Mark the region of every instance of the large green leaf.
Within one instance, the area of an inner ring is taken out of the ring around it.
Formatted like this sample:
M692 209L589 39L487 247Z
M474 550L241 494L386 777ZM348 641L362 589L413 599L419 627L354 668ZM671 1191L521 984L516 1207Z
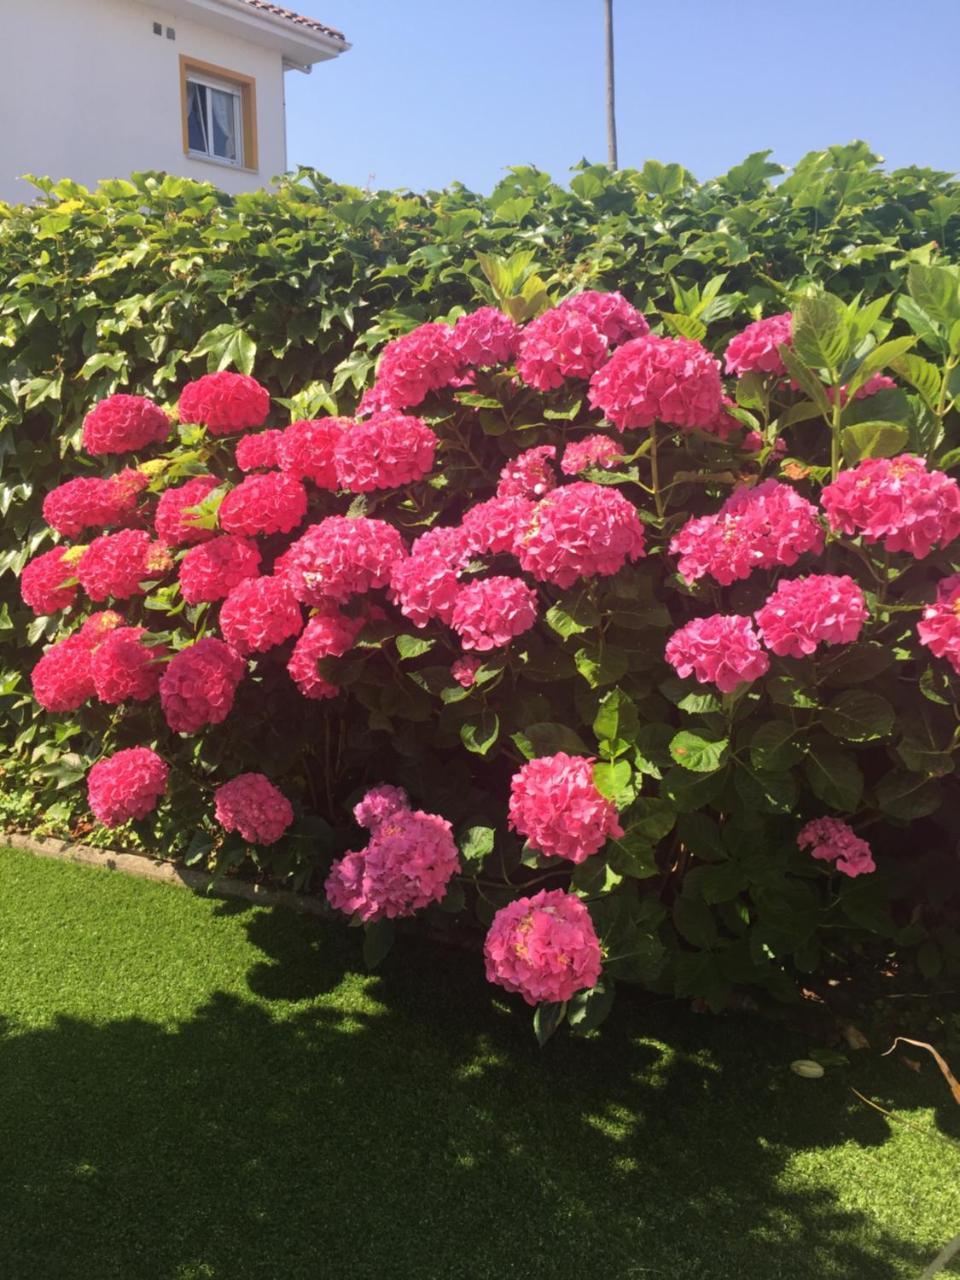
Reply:
M670 751L674 760L685 769L698 773L711 773L721 768L726 758L729 742L726 738L714 741L708 740L689 731L680 731L670 743Z
M793 351L809 368L838 370L846 360L850 345L850 326L845 306L840 299L827 292L801 298L793 308Z
M845 428L841 434L844 457L851 464L866 458L884 458L894 456L902 452L909 439L909 431L904 427L893 422L868 421Z
M888 737L892 730L895 720L894 709L888 701L880 695L861 689L851 689L838 694L822 711L821 718L824 727L837 738L852 742L865 742Z

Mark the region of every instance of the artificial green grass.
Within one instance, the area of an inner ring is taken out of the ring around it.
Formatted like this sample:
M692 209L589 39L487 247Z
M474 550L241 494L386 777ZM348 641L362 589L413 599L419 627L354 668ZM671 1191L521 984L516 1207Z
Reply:
M0 1272L6 1280L403 1280L603 1277L607 1280L915 1280L943 1243L960 1230L960 1154L957 1109L939 1076L864 1052L820 1081L800 1080L787 1066L808 1044L783 1028L744 1016L699 1016L676 1004L621 1000L601 1034L579 1042L562 1033L541 1052L532 1037L527 1009L485 984L479 958L403 940L376 977L362 972L357 933L285 912L195 897L183 891L6 851L0 855ZM897 1114L893 1122L856 1100L851 1085Z

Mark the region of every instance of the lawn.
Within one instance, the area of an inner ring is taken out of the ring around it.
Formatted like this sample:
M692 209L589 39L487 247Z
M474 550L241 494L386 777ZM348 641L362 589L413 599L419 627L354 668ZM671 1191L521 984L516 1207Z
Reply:
M375 977L362 971L358 934L284 911L195 897L186 891L11 852L0 852L0 1271L7 1280L337 1280L402 1278L672 1280L915 1280L941 1245L960 1229L960 1116L941 1078L865 1052L821 1081L802 1080L787 1069L808 1043L780 1027L745 1016L697 1016L677 1004L622 1000L601 1035L579 1042L562 1033L542 1052L531 1035L528 1012L486 985L478 957L404 942ZM852 1086L894 1112L892 1121L856 1100Z

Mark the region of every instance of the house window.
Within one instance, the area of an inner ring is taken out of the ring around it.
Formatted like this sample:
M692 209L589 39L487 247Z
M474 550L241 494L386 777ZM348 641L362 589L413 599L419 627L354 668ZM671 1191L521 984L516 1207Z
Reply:
M252 170L257 168L255 101L255 83L253 79L210 64L190 60L180 56L184 152L195 158Z

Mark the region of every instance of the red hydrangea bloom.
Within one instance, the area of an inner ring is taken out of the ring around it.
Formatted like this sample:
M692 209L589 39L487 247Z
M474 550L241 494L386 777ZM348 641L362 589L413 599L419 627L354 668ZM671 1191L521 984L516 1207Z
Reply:
M869 843L857 836L850 826L842 820L826 816L808 822L798 834L797 845L802 850L808 847L814 858L827 861L835 861L837 870L850 878L877 870Z
M465 567L471 559L471 549L468 543L464 529L460 526L438 526L429 530L415 539L410 550L410 556L416 556L437 554L447 559L451 565L459 570Z
M561 752L529 760L512 778L508 824L544 854L580 863L603 848L608 838L623 836L615 805L600 793L594 781L593 760Z
M438 552L429 550L419 554L411 554L408 558L396 561L392 568L390 584L390 598L416 626L422 628L434 617L449 625L451 621L460 589L456 564Z
M728 345L725 356L726 372L738 376L750 371L762 372L782 376L787 372L779 352L779 346L792 347L792 313L786 312L748 324L742 332L734 337Z
M273 469L279 465L278 448L284 432L277 429L268 429L258 433L242 436L237 442L235 450L235 459L238 469L245 473L257 470Z
M328 900L335 909L350 915L356 914L365 922L410 915L445 896L449 882L459 869L458 853L449 822L440 816L406 809L400 809L376 826L366 848L359 852L350 852L334 863L325 885Z
M91 666L91 647L76 633L59 642L46 651L34 667L31 676L33 693L37 702L48 712L74 711L95 694Z
M537 618L537 593L520 579L504 576L496 576L471 582L459 589L449 623L460 638L463 648L484 651L506 645L513 638L525 632L535 625Z
M191 509L199 505L221 483L214 476L204 475L193 478L178 486L164 491L159 500L154 523L158 537L166 544L172 546L195 544L213 538L215 530L199 527L195 522Z
M107 704L118 704L128 700L147 701L157 693L162 669L162 661L168 651L164 645L146 645L141 638L147 634L144 628L123 626L107 630L100 641L91 650L91 670L96 696Z
M709 429L721 411L723 395L719 362L698 342L681 338L665 338L648 335L625 343L592 377L589 390L590 404L604 413L605 417L619 429L652 426L657 420L686 429Z
M643 315L618 292L606 292L586 290L563 299L557 306L557 310L574 312L587 318L606 339L610 345L617 345L629 339L645 336L649 333L649 325Z
M224 497L219 510L219 521L222 528L229 533L251 536L290 532L302 523L307 511L307 494L303 483L282 471L263 474L249 475Z
M215 817L226 832L236 831L247 843L267 845L276 843L293 822L293 808L286 796L262 773L248 772L239 775L216 789L215 796Z
M310 527L288 549L275 565L275 573L288 577L299 600L315 605L331 601L342 603L352 597L389 584L394 565L406 555L400 533L388 522L364 517L355 518L332 516Z
M769 660L748 617L718 614L692 620L673 634L666 645L665 657L682 678L692 674L699 683L713 683L723 693L730 693L739 686L763 676L769 669Z
M464 688L469 688L473 687L478 672L483 664L482 659L471 655L463 655L451 664L450 672L454 680Z
M223 534L190 549L180 563L179 578L183 598L189 605L224 599L239 582L256 577L259 571L260 551L252 540L232 534Z
M536 503L523 497L508 497L496 497L475 505L464 514L462 521L462 536L467 550L476 554L490 554L513 553L518 537L530 526Z
M236 689L246 672L246 664L242 657L220 639L207 635L174 656L162 674L159 687L161 706L168 725L174 732L193 734L209 724L218 724L225 720L232 707Z
M734 491L716 514L690 519L668 546L671 553L680 556L678 571L689 583L709 574L722 586L746 578L756 569L793 564L806 552L819 553L823 547L823 533L815 507L789 486L770 478L753 488L744 486Z
M232 589L221 607L219 622L223 637L230 646L242 655L265 651L300 633L303 623L300 605L289 582L285 578L265 576L245 579Z
M78 560L76 569L81 585L91 600L100 601L109 598L124 599L145 594L140 582L163 575L171 566L169 554L164 547L152 541L150 536L145 530L122 530L116 533L103 535L93 540Z
M516 364L518 374L526 385L544 391L561 387L567 378L588 379L606 359L608 344L604 336L586 316L569 308L553 308L532 321L522 330Z
M97 820L106 827L115 827L133 819L142 819L154 810L167 785L168 766L153 750L143 747L135 747L119 751L97 762L89 771L87 781L89 806Z
M20 592L25 603L38 616L48 615L70 607L76 599L77 591L76 553L69 559L70 548L59 546L34 558L25 565L20 576Z
M396 412L376 413L366 421L356 420L341 434L336 444L334 464L338 486L350 492L359 493L395 488L422 480L433 469L437 438L435 434L421 419Z
M610 469L625 461L625 456L621 447L612 438L599 434L592 434L579 441L570 442L565 447L560 464L561 471L566 475L575 475L592 468Z
M370 407L383 410L392 409L400 410L420 404L430 392L446 387L458 373L461 359L454 346L452 326L439 323L427 323L389 342L383 350L378 366L375 393L370 399Z
M124 620L120 614L113 610L106 610L91 614L74 634L84 642L90 650L95 649L110 632L119 627L123 626Z
M516 352L520 336L520 329L512 319L497 308L488 306L480 308L472 313L460 317L454 326L451 345L460 365L483 367L510 364Z
M137 395L115 394L99 402L84 418L82 434L83 447L93 455L133 452L166 440L172 426L165 412L151 400Z
M495 914L483 945L487 980L521 996L530 1005L565 1002L579 991L595 987L601 974L601 949L588 909L578 897L558 888L513 901Z
M335 417L293 422L282 432L277 448L277 459L281 470L297 479L309 480L320 488L333 492L338 488L335 460L335 451L344 431L352 425L351 419Z
M64 483L48 493L43 501L43 515L48 524L65 538L75 538L86 528L102 529L127 525L136 519L138 494L149 484L148 478L139 471L129 468L112 477L79 477Z
M385 821L402 810L410 810L409 797L404 789L390 784L381 784L366 791L363 799L353 808L353 815L358 825L373 832Z
M341 689L322 677L317 670L317 663L324 658L343 656L353 645L364 624L364 619L350 617L331 606L310 617L295 645L286 669L303 695L312 699L334 698Z
M724 394L716 416L710 423L703 425L700 429L706 433L712 435L725 442L729 441L732 436L743 431L743 425L730 411L736 407L734 401Z
M556 448L552 446L539 446L523 451L504 466L500 472L496 494L497 498L518 497L530 499L539 499L556 486L556 477L551 464L556 458Z
M939 658L945 658L960 675L960 574L954 574L938 583L937 599L934 603L925 607L917 629L920 642Z
M205 425L211 435L222 436L261 426L265 421L270 409L270 397L267 389L250 376L229 371L221 371L205 375L187 384L182 390L178 406L180 422Z
M857 639L868 614L863 593L852 577L824 574L816 574L791 580L781 580L773 593L755 616L764 644L777 655L799 658L812 654L820 644L848 644Z
M939 471L928 471L925 460L905 453L894 458L868 458L849 470L841 471L835 480L823 489L820 499L832 530L848 534L861 533L866 543L880 542L888 552L906 551L918 559L924 558L936 544L943 548L960 536L960 487L954 479Z
M615 489L581 481L554 490L535 507L530 524L517 541L516 550L522 568L539 581L569 588L578 578L615 575L627 562L645 556L643 530L634 506Z

